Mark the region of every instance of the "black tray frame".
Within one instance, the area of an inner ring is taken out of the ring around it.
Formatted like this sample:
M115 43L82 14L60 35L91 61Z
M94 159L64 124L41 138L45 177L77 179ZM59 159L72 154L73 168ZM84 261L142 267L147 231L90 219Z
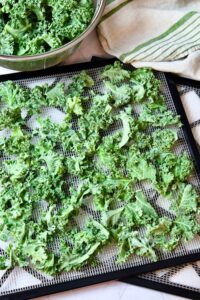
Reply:
M184 287L179 287L162 283L157 282L146 279L139 277L131 277L120 280L119 281L133 285L135 285L150 289L155 290L169 294L170 294L182 297L189 299L198 300L200 299L200 295L198 292L187 289L182 288Z
M200 248L199 252L168 259L139 266L128 268L121 270L102 274L61 283L29 289L15 293L0 296L0 300L22 300L29 299L50 294L82 287L111 280L125 278L143 273L150 272L159 269L171 267L177 265L194 261L200 259ZM25 72L2 75L0 77L0 83L9 80L13 80L28 79L36 77L41 77L56 74L64 74L73 71L78 71L96 68L105 66L114 62L117 59L105 59L103 60L95 61L70 65L59 66L39 71ZM200 156L194 139L182 104L179 98L179 95L174 82L172 76L166 74L166 79L172 95L176 109L178 114L180 114L184 132L192 156L195 162L195 166L199 177L200 175ZM125 280L133 281L130 278ZM135 281L134 276L133 279Z

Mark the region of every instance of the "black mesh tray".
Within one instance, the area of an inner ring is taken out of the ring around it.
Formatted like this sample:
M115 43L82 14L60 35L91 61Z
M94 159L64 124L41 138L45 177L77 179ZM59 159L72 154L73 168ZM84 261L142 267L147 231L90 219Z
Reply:
M195 299L200 299L200 260L195 262L181 265L157 271L147 273L132 277L126 278L122 280L124 282L141 286L157 290L176 295L188 298ZM200 106L200 82L188 79L170 75L170 77L173 82L173 90L174 88L174 82L180 95L173 99L180 103L181 101L180 97L181 97L192 91L196 93L197 96L199 96L199 108ZM200 114L199 117L194 121L190 123L190 126L193 131L198 127L200 131ZM198 149L200 154L200 140L196 140Z
M171 253L161 253L158 261L152 263L149 259L137 257L130 258L126 263L119 265L115 264L116 249L107 248L99 258L99 263L95 266L89 266L79 271L75 271L62 274L53 278L39 272L30 267L23 268L18 268L0 273L0 299L28 299L43 295L85 286L109 280L122 278L176 265L198 260L200 256L200 241L197 238L188 244L182 244L176 250ZM101 92L102 85L98 75L102 68L106 65L114 62L114 60L103 61L67 66L57 67L42 71L29 73L22 73L0 76L0 81L13 80L26 87L46 82L50 84L60 81L68 82L73 75L84 69L89 72L96 82L95 87L96 91ZM199 154L186 117L184 110L180 101L176 101L178 93L171 79L163 73L157 72L157 76L162 82L162 90L165 96L168 107L175 113L179 114L184 125L179 131L181 141L175 150L179 151L184 149L194 161L195 167L194 176L190 179L200 193L200 165ZM169 216L169 212L162 206L162 203L156 203L155 198L152 202L160 214ZM151 200L151 193L145 190Z

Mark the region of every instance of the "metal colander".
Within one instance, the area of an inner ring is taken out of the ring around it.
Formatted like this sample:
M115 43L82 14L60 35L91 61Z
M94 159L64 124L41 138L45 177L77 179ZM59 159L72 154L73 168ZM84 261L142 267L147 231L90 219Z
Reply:
M0 66L13 70L26 71L42 70L58 64L67 59L77 48L80 44L95 28L99 22L103 13L106 4L106 0L93 0L94 6L94 14L92 19L90 23L86 29L77 37L71 41L56 49L40 54L22 56L12 55L0 55Z

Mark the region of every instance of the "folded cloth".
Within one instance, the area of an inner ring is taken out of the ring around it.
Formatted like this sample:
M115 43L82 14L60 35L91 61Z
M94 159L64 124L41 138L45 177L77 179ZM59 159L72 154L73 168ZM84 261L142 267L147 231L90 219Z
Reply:
M130 63L136 67L150 67L154 69L178 74L182 76L195 79L200 80L200 0L107 0L108 2L102 18L98 26L98 32L100 41L105 51L117 57L122 61L126 63Z
M196 141L198 146L200 147L200 98L195 91L190 91L186 93L183 93L183 95L181 95L181 100L183 105L189 122L192 130L193 135ZM200 95L200 90L199 93Z

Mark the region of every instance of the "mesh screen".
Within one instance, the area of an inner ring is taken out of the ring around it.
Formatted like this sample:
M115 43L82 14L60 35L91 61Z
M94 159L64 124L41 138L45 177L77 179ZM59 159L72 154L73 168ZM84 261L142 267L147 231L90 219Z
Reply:
M185 264L178 266L157 271L144 274L137 276L141 279L143 279L158 283L163 284L169 287L170 292L170 286L180 288L186 291L194 291L198 293L200 299L200 261L195 261L197 262ZM200 89L191 86L181 85L176 85L180 95L181 96L185 95L192 91L196 93L199 97L199 107L200 105ZM194 128L200 132L200 114L195 121L190 124L192 132ZM197 144L200 154L200 140L196 139ZM196 238L200 241L200 235ZM186 113L187 115L187 110Z
M149 258L143 258L135 256L131 257L126 263L120 264L116 264L117 248L113 245L109 245L102 250L97 256L97 260L95 266L87 266L78 271L72 271L64 273L58 276L52 277L37 271L31 267L19 268L17 267L12 270L6 271L0 271L0 296L4 295L13 294L17 292L23 291L74 280L111 272L128 268L147 264L151 262ZM59 81L64 82L66 85L70 83L72 77L79 72L72 72L65 74L55 74L42 77L38 77L25 80L17 80L18 83L28 88L46 83L53 85ZM171 253L158 253L158 260L161 260L169 258L174 258L188 254L199 252L200 244L200 240L198 237L189 243L180 245L176 250ZM159 213L161 215L172 216L168 210L167 201L162 199L148 184L142 184L141 187L150 201ZM157 73L157 77L162 81L162 90L165 96L168 107L170 109L176 113L176 111L165 77L164 73ZM76 221L81 227L90 214L98 220L99 216L97 212L94 212L93 207L86 206L82 208L80 214ZM103 85L100 79L99 74L102 69L102 67L94 69L88 70L88 72L93 78L95 82L94 90L99 93L103 91ZM56 122L62 121L64 114L56 108L45 108L42 113L43 116L48 116ZM178 135L179 134L180 140L176 147L175 152L179 153L181 149L187 151L190 157L191 155L182 129L179 129ZM190 180L196 187L199 193L200 191L200 181L195 171ZM27 121L30 128L32 128L37 124L33 117ZM73 185L77 185L76 178L70 183ZM1 243L0 245L2 252L6 244ZM145 276L150 276L151 280L154 280L155 276L146 274ZM117 128L113 128L106 134L110 133ZM120 124L116 125L119 129Z

